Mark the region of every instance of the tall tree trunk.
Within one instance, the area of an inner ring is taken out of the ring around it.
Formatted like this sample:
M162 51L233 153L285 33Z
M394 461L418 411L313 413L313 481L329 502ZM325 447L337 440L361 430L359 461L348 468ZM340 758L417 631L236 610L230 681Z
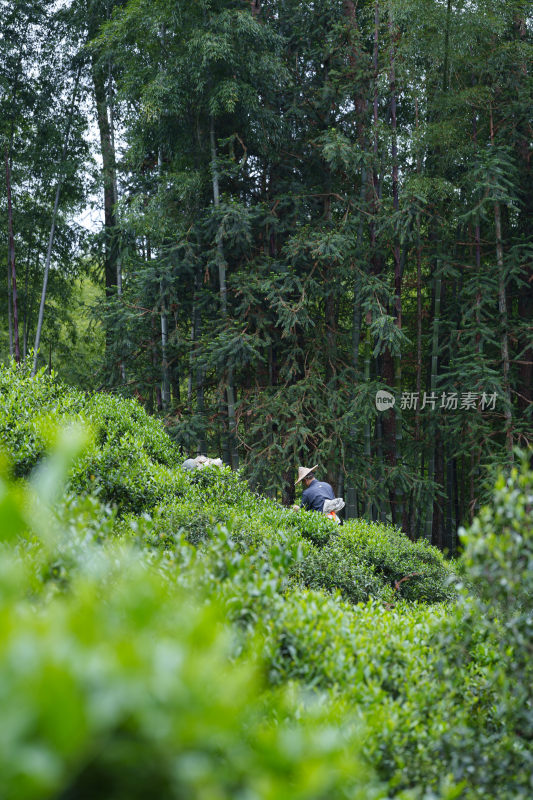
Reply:
M294 469L290 468L282 471L282 505L289 506L294 504L295 498Z
M453 465L453 480L454 512L455 525L452 529L452 551L451 553L452 557L456 555L458 546L457 541L457 534L458 528L462 520L462 512L459 493L458 468L458 459L454 457L452 461Z
M13 333L12 310L12 296L11 275L10 252L8 247L7 268L7 282L8 320L9 346L9 354L11 359L14 353L13 342Z
M196 399L196 404L197 412L200 417L202 422L197 445L197 449L198 455L207 455L207 444L205 436L206 425L205 416L204 385L204 371L202 366L198 362L198 357L202 322L199 301L200 279L197 273L195 276L195 293L193 317L194 342L192 354L193 356L193 368L195 377Z
M378 464L376 470L376 475L380 481L384 481L385 476L384 471L383 444L383 421L384 417L380 414L376 419L375 431L376 451ZM376 514L373 519L379 519L382 523L387 523L387 498L384 492L381 490L378 481L378 489L375 495L374 502ZM393 503L389 492L388 500L392 518L394 521L393 510Z
M113 88L111 61L108 61L108 67L107 86L106 97L109 119L110 144L113 162L112 178L113 190L113 208L116 216L116 210L118 203L118 182L116 164L115 131L115 120ZM116 218L115 220L115 229L113 230L114 244L116 256L116 278L117 296L122 298L122 261L120 249L120 236ZM124 360L122 358L119 363L119 369L123 385L126 385L126 368Z
M383 256L378 245L377 228L377 221L381 204L381 189L379 143L379 96L378 92L379 84L379 49L380 15L380 2L376 0L374 7L374 33L372 62L373 66L373 160L372 183L372 198L370 222L370 259L372 274L377 275L383 275L385 266ZM385 473L385 469L383 461L383 452L385 451L389 471L396 467L396 423L394 411L390 410L379 415L379 419L376 421L379 446L376 452L378 464L376 468L376 473L383 477ZM389 387L394 387L395 377L395 364L390 350L387 346L383 355L382 377ZM393 523L397 523L397 512L394 489L390 488L389 493L389 500ZM381 514L385 513L383 507Z
M444 550L444 540L443 511L441 498L434 496L433 505L433 515L431 537L431 543L440 550ZM435 468L435 482L440 486L445 486L444 455L444 444L441 433L440 428L436 425L434 430L435 434L434 462Z
M157 342L161 340L160 334L158 335L156 327L156 316L158 313L159 302L156 297L151 316L151 325L152 335L150 351L151 351L151 362L152 366L150 384L151 388L151 392L155 392L156 406L158 412L162 412L163 408L161 386L161 375L160 362L158 358L158 351ZM149 237L146 237L146 261L149 265L152 260L152 247Z
M432 350L430 384L430 391L433 396L436 389L438 357L441 290L440 264L438 261L434 279L434 308L433 329ZM433 408L428 412L431 414L429 425L430 454L428 464L428 480L429 484L428 501L426 505L427 512L425 534L426 539L430 542L432 541L433 508L434 498L434 490L432 484L435 478L435 422Z
M160 300L161 347L161 394L163 411L167 411L170 405L170 381L168 355L168 324L167 301L167 288L166 277L162 275L159 282L161 299ZM159 179L162 180L163 161L161 147L158 150L158 171ZM162 40L164 36L164 29L162 35Z
M162 290L161 309L160 308L161 329L161 360L162 382L162 405L163 411L169 410L170 402L170 384L169 375L168 352L168 318L164 294Z
M397 138L397 106L396 83L395 52L398 35L393 26L393 20L389 16L390 52L390 66L389 79L392 142L391 146L393 207L395 214L399 213L399 192ZM396 233L393 241L394 265L395 311L397 328L402 329L401 287L402 279L400 257L400 243Z
M39 243L35 258L33 274L31 277L31 287L29 295L27 315L25 319L25 333L24 333L26 341L29 342L30 338L30 330L31 330L35 298L37 291L41 243Z
M18 342L18 315L16 293L16 276L15 253L12 210L11 186L12 153L15 128L15 114L14 105L18 92L19 82L22 70L22 61L27 35L26 31L20 44L12 91L12 99L13 105L10 117L10 126L9 139L5 151L6 184L8 204L8 247L7 270L7 286L9 347L10 359L14 356L16 361L20 363L20 348Z
M457 526L455 515L455 496L454 473L455 459L449 457L449 453L447 453L446 464L446 483L447 489L446 493L447 499L446 527L445 532L446 536L445 545L451 557L455 556L456 547L455 538L455 533Z
M397 139L397 101L396 78L396 50L397 40L399 35L392 18L392 12L389 12L390 66L389 78L392 139L392 184L394 213L399 214L399 185ZM401 331L402 325L402 276L403 272L400 253L400 242L397 234L395 234L393 245L394 260L395 314L397 328ZM400 485L396 484L394 489L396 520L406 532L408 523L404 511L404 496ZM395 424L395 463L401 462L402 438L402 426L401 411L398 404L394 408ZM394 357L394 384L398 398L401 394L402 374L401 353Z
M331 264L324 274L324 282L326 293L324 307L325 340L326 346L326 352L325 379L327 383L335 377L336 371L337 343L337 325L338 307L336 293L334 269ZM324 184L324 193L323 216L326 223L330 223L331 217L331 172L327 164L323 164Z
M228 418L230 463L233 469L237 469L239 465L239 457L237 448L236 437L237 430L235 412L235 393L233 377L233 369L229 366L226 389ZM224 321L228 318L227 302L226 266L221 233L217 237L217 257L219 277L221 311ZM214 119L211 115L210 120L210 136L212 171L213 200L216 209L220 203L220 199Z
M169 365L172 397L176 405L181 405L181 375L180 360L176 354ZM178 316L175 310L173 314L174 326L174 334L177 338L179 334Z
M362 81L361 74L366 74L369 66L368 55L362 46L356 11L356 4L351 0L344 0L343 6L351 39L351 46L349 54L350 76L356 88L354 99L358 147L362 153L367 153L369 148L367 131L368 125L368 107L369 87ZM362 314L362 270L363 258L358 255L363 253L364 241L365 204L368 199L372 205L372 199L369 185L372 180L372 173L363 162L361 169L361 183L359 193L359 221L355 248L359 259L354 263L352 325L352 363L355 384L361 380L360 357L359 353L361 336ZM345 450L354 463L358 436L358 427L355 423L350 430L350 439L345 444ZM364 426L365 455L368 442L367 470L370 463L370 423Z
M370 256L371 272L377 276L382 275L384 271L384 258L379 246L377 234L377 224L381 203L381 189L379 139L379 61L380 4L379 0L375 0L374 9L374 27L372 60L373 102L372 187L372 193L369 230L370 236ZM384 439L389 467L395 467L395 422L392 410L379 415L376 421L377 445L375 455L375 481L379 479L383 480L385 472L383 457L383 441ZM394 380L394 367L390 350L386 348L383 359L382 377L392 387ZM380 515L385 514L385 507L376 500ZM390 497L391 503L391 514L395 514L394 499Z
M480 316L482 296L480 281L481 277L481 234L479 213L476 215L474 229L475 251L476 277L477 289L476 287L475 310L475 319L477 331L475 336L476 350L478 356L483 350L483 343L480 331L481 324L481 320ZM477 164L477 114L474 112L472 124L473 139L476 156L476 166Z
M414 422L415 460L415 468L421 482L424 474L423 459L423 454L421 438L420 407L422 371L422 250L420 228L420 213L416 214L416 263L417 267L416 290L416 305L417 309L416 318L416 377L415 394L416 398ZM411 539L418 539L417 532L420 527L420 497L417 497L418 503L412 498L409 529Z
M369 522L372 518L372 498L370 493L371 469L372 465L371 460L371 428L370 419L367 417L364 424L364 451L366 464L365 471L367 478L367 485L364 492L365 498L365 517ZM372 347L371 346L371 335L370 326L372 321L369 311L366 318L366 327L364 357L364 377L365 385L368 386L370 382L370 367Z
M5 161L6 183L8 211L8 241L9 263L11 282L11 289L13 320L14 344L14 352L15 360L18 364L21 360L19 340L18 312L16 274L15 255L15 248L13 228L12 196L11 191L11 179L10 160L7 145L5 151Z
M427 514L425 528L425 534L428 541L432 541L434 521L437 525L435 537L441 537L440 524L440 507L432 483L437 483L442 487L443 477L443 471L441 463L441 450L437 440L440 434L437 428L434 409L429 407L429 447L428 468L429 500L427 504ZM439 330L441 307L442 279L442 266L438 253L438 236L436 221L433 217L430 223L429 239L432 243L435 256L434 287L434 310L432 352L430 378L430 395L435 396L438 366L439 346ZM452 6L451 0L447 0L444 39L443 67L441 85L441 95L443 99L448 92L449 84L449 61ZM433 154L436 166L441 149L438 144L434 149Z
M420 480L423 481L423 455L421 441L420 410L422 367L422 255L421 228L421 214L417 209L416 218L416 338L416 384L415 389L417 401L415 405L414 431L415 449L415 467ZM414 497L414 490L411 506L409 529L410 536L413 540L417 540L420 527L420 497ZM416 174L420 175L422 168L422 159L419 145L416 154ZM415 95L415 125L418 136L419 128L419 112L418 97Z
M523 267L521 276L523 283L518 300L518 314L521 328L518 339L518 377L517 396L519 409L524 413L533 401L533 348L531 336L531 321L533 317L533 266L529 258ZM533 164L530 144L533 134L530 111L530 105L525 105L524 109L516 124L515 136L517 161L520 169L522 196L523 201L519 221L519 228L524 238L529 237L533 215ZM514 40L522 46L527 40L528 32L525 6L515 9L513 23ZM517 92L525 91L531 80L528 71L528 62L524 57L518 60L516 74Z
M376 222L375 218L378 212L379 204L380 190L378 168L379 155L378 140L378 126L379 120L378 116L379 100L378 92L379 70L379 64L378 60L379 50L379 29L380 19L379 0L375 0L374 19L374 31L373 54L372 60L373 68L373 149L372 186L373 193L372 204L372 214L370 220L370 228L371 262L374 273L379 273L381 266L377 250L376 227Z
M117 284L117 259L118 255L117 224L115 209L116 165L112 131L109 118L109 114L106 67L99 61L97 53L93 53L91 65L91 70L93 83L101 150L104 199L104 264L106 297L111 298L115 292L114 288ZM106 338L108 347L110 342L109 333ZM91 38L98 32L96 28L92 33Z
M31 247L29 245L28 249L24 273L24 298L22 324L22 338L23 342L22 347L22 359L25 364L27 353L27 346L28 342L27 337L27 332L29 296L29 274L31 269L32 253Z
M498 306L501 330L500 339L503 377L503 387L505 398L504 416L505 420L506 444L509 460L513 462L513 444L512 409L509 380L509 371L510 367L509 356L508 331L504 264L501 219L501 210L499 202L494 201L494 212L496 243L496 254L498 270ZM494 145L494 132L492 107L490 113L490 134L492 147Z
M63 146L60 160L54 204L43 278L43 282L36 334L34 349L34 358L31 375L35 375L37 366L44 312L51 258L55 235L55 230L61 190L63 178L63 166L67 155L71 126L81 73L81 63L76 75L71 102L68 114Z
M115 211L116 218L116 208L118 204L118 183L116 163L115 132L115 119L113 89L111 62L108 62L108 75L106 99L109 117L109 133L110 147L113 167L111 176L113 191L113 207ZM116 245L116 278L117 294L120 298L122 294L122 266L120 254L120 250L117 240ZM116 238L116 232L114 234Z

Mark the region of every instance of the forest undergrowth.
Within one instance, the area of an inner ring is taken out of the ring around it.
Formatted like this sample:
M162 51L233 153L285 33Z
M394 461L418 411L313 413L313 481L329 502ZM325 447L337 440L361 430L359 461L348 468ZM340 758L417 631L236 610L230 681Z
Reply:
M491 502L461 535L463 554L453 565L425 541L413 542L392 526L351 519L339 529L321 515L287 509L249 490L241 473L215 468L189 473L179 469L183 456L160 424L135 402L71 390L43 372L31 379L22 367L0 367L0 441L5 454L0 485L0 692L3 722L0 731L0 795L10 800L156 797L247 800L258 798L391 798L435 800L490 798L524 800L533 794L531 744L533 537L532 532L533 476L524 463L498 479Z

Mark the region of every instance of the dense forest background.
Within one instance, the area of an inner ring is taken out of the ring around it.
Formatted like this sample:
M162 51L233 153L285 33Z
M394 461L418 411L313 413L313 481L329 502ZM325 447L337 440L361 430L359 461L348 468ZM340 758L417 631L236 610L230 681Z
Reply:
M292 502L296 464L319 464L339 495L354 487L355 514L400 525L407 533L454 552L456 526L471 519L485 497L487 471L512 461L515 446L527 447L532 428L533 306L532 176L533 20L529 3L518 0L313 0L86 1L0 0L0 137L4 175L0 215L5 273L0 296L1 356L27 362L33 372L46 364L72 385L135 396L151 413L162 415L183 452L218 454L264 492ZM103 209L102 224L88 230L79 220L96 196ZM377 410L376 392L392 393L395 407Z

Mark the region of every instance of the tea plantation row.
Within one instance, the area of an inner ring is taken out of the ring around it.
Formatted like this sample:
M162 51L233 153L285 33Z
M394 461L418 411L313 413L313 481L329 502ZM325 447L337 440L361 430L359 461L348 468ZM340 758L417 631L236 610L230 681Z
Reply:
M485 510L464 537L465 553L454 574L439 552L386 526L353 521L339 530L317 514L292 512L250 492L239 476L227 470L183 473L178 466L182 458L157 421L148 417L136 403L100 395L89 397L66 389L44 374L32 380L14 366L0 369L0 439L7 456L0 488L0 690L3 723L0 730L0 797L15 798L252 798L528 798L532 795L531 723L532 476L517 470L496 488L494 506Z

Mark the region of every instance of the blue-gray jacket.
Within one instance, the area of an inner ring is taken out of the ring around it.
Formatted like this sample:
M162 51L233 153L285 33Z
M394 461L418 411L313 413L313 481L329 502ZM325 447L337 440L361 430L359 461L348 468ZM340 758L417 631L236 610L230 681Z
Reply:
M308 488L306 488L302 494L302 506L307 509L322 512L325 500L328 499L334 499L335 497L333 490L330 484L325 482L319 482L318 480L314 479Z

